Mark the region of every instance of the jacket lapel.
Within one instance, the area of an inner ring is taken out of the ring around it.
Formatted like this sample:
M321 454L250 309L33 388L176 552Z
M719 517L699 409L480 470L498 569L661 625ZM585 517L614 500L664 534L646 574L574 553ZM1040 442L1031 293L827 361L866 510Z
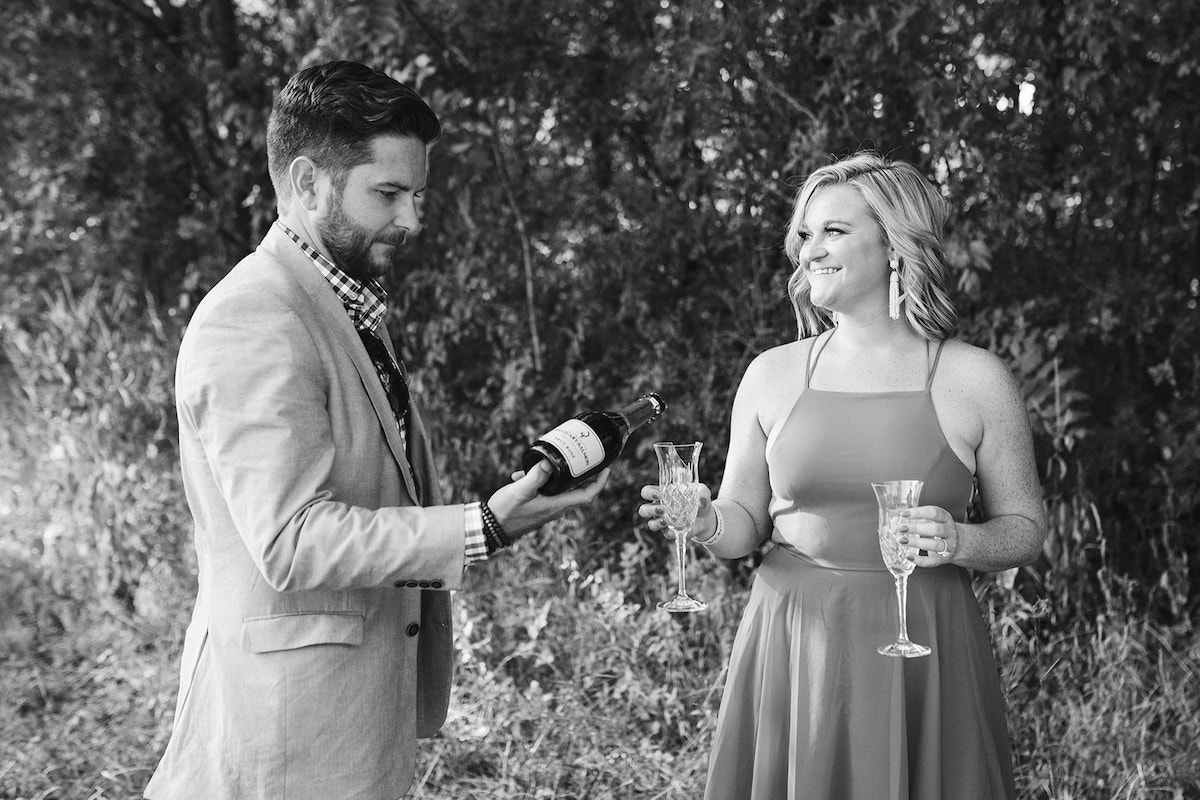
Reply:
M418 504L421 500L394 416L381 382L372 362L340 300L316 267L291 239L276 226L272 226L261 245L275 255L287 268L288 274L294 277L309 296L317 310L321 323L339 343L354 365L377 416L390 449L397 463L410 497ZM385 333L385 342L391 351L391 344Z

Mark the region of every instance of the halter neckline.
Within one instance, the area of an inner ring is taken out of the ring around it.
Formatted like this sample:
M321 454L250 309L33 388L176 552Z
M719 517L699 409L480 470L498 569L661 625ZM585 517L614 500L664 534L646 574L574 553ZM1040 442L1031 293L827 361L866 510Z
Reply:
M835 394L860 395L878 395L883 396L910 393L919 393L928 392L931 388L936 371L945 342L944 338L938 342L938 346L931 365L928 372L925 387L919 390L887 390L879 392L851 392L813 389L811 390ZM821 354L837 329L833 328L823 340L819 338L810 349L804 383L804 391L810 390L811 378ZM926 340L926 360L929 361L929 340Z

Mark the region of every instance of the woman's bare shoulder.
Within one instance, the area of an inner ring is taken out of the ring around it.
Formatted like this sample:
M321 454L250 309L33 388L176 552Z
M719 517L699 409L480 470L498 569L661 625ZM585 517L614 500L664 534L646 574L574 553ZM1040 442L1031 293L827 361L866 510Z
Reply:
M1016 381L1011 370L1001 357L986 349L956 339L946 340L939 364L935 381L947 390L975 402L990 404L1003 397L1009 397L1018 391Z
M757 355L746 369L738 390L738 405L747 410L753 409L755 413L765 425L793 401L802 388L806 363L813 339L808 339L784 343L770 348Z
M786 342L775 346L761 352L752 362L759 369L769 369L792 363L798 358L802 359L809 351L816 337Z
M804 365L808 360L809 354L816 336L776 345L755 356L747 368L742 383L757 386L776 383L790 375L799 373L800 377L804 377Z

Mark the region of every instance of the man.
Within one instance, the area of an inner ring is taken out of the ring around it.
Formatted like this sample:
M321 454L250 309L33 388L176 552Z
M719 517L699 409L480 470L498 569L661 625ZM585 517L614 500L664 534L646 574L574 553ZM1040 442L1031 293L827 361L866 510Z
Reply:
M426 184L428 147L440 136L439 120L417 94L382 73L356 63L336 62L305 69L292 78L278 97L268 128L269 164L280 216L255 252L243 260L200 302L181 345L176 377L182 474L195 525L200 587L182 658L181 683L172 736L145 796L154 799L395 800L408 790L414 770L415 737L435 734L446 716L451 675L452 643L449 591L461 586L465 565L484 559L517 537L596 497L607 478L554 498L536 493L549 472L543 463L503 486L484 502L442 505L425 430L382 322L384 295L376 280L388 272L405 241L420 230L418 199Z

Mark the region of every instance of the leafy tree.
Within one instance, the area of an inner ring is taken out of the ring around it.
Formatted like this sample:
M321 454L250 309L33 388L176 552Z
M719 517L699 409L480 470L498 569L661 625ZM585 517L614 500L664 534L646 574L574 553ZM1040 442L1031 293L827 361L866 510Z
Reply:
M271 94L300 65L351 57L388 70L423 91L447 124L433 155L425 232L392 282L392 323L440 431L444 473L455 495L478 495L506 476L527 440L582 407L613 407L650 388L664 392L669 416L637 439L592 525L591 558L610 560L630 534L632 489L647 478L648 442L655 438L705 438L709 479L718 483L732 392L752 355L796 334L783 289L790 267L779 249L797 179L831 157L869 146L915 162L938 184L957 210L948 237L964 336L1006 356L1025 388L1055 527L1043 564L1025 574L1026 586L1062 596L1061 614L1085 613L1098 602L1097 567L1119 571L1142 585L1141 600L1170 618L1188 612L1200 597L1196 542L1183 534L1197 525L1197 167L1197 8L1190 2L940 0L795 4L777 0L567 0L551 3L473 0L178 2L13 0L0 9L1 99L10 112L0 120L0 231L7 243L0 302L8 352L27 384L66 379L31 362L48 304L92 290L131 294L141 310L183 325L195 301L259 238L275 215L262 142Z

